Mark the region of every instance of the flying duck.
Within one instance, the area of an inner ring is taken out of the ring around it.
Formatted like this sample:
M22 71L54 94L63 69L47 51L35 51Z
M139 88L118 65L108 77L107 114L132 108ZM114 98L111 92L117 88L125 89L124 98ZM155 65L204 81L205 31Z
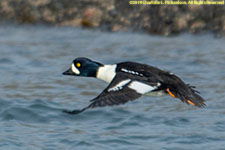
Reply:
M181 101L194 106L201 107L205 106L205 100L200 96L198 91L194 90L195 87L184 83L180 78L173 74L167 71L161 70L155 67L148 65L135 62L123 62L115 64L110 64L104 65L100 63L89 59L84 57L80 57L73 60L71 67L67 71L63 72L63 75L67 75L89 77L94 77L105 81L109 83L109 84L98 96L91 100L90 99L91 104L84 108L79 110L64 110L64 112L71 114L77 114L82 112L90 108L116 105L123 104L129 101L135 100L143 95L157 95L159 96L168 94L174 98L179 98Z

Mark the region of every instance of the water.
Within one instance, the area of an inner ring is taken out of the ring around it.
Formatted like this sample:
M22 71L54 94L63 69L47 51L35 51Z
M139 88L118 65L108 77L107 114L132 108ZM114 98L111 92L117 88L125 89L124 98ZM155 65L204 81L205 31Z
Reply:
M225 44L224 39L215 38L210 34L198 35L183 35L176 37L169 37L151 36L140 33L104 33L99 31L85 30L77 28L59 28L35 26L0 26L0 33L0 126L0 150L7 150L17 149L26 150L53 150L60 149L69 150L73 149L84 150L125 150L129 149L142 150L187 150L191 149L200 150L204 149L211 150L225 150L225 144L225 81ZM171 71L181 77L186 82L196 86L206 100L207 107L201 109L186 105L180 101L169 96L161 97L143 97L135 101L120 106L99 108L87 111L78 115L70 115L62 113L62 109L79 109L89 104L89 100L96 97L108 84L93 78L79 78L61 75L69 67L73 59L81 56L85 56L103 63L112 63L129 60L153 65Z

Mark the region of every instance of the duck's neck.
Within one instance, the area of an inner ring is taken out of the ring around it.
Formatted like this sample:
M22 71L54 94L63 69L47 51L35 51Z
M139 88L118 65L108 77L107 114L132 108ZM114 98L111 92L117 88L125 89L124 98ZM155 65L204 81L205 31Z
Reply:
M97 78L105 81L109 83L110 83L115 76L116 74L116 67L117 65L115 64L113 65L106 65L99 67L96 75Z

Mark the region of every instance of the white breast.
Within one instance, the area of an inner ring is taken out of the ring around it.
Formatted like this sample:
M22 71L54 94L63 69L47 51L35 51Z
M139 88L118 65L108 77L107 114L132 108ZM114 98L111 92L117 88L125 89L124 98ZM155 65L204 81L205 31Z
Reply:
M101 67L100 66L97 72L97 78L105 81L109 83L110 83L116 74L116 65L105 65Z

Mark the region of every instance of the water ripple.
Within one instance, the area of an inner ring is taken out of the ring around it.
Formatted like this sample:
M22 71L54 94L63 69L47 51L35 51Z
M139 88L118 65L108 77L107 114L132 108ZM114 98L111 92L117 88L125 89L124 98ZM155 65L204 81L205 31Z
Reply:
M0 73L1 77L0 84L0 134L0 149L8 150L17 149L52 150L59 149L100 150L110 149L125 150L130 149L145 150L149 149L158 150L184 150L195 149L220 150L224 149L225 130L224 91L225 87L222 81L225 79L224 63L225 53L224 49L225 45L224 39L217 39L207 34L195 36L189 35L183 35L176 37L168 37L153 36L137 33L106 33L76 28L61 28L18 26L0 27L0 31L4 36L0 36L0 47L1 51L0 62ZM111 63L125 61L137 61L155 66L171 71L181 77L186 82L196 86L206 100L207 107L203 109L194 108L168 96L162 97L144 97L120 106L91 109L79 115L70 115L63 113L61 109L79 109L89 105L89 100L97 96L108 84L92 78L81 78L61 75L63 71L69 67L72 60L80 56L85 56L104 63Z

